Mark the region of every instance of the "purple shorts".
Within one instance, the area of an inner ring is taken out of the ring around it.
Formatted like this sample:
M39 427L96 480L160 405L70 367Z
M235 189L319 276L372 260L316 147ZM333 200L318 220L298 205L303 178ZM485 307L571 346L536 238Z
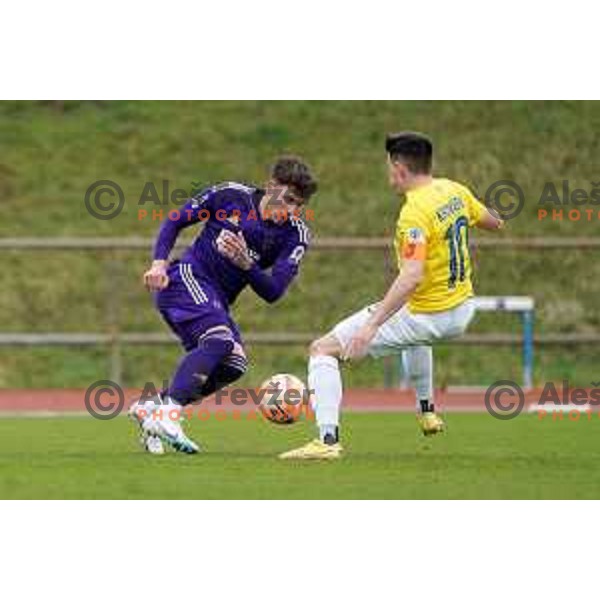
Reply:
M187 352L197 347L198 338L209 329L219 326L227 326L232 332L235 340L242 346L243 343L239 329L228 312L228 306L211 281L200 273L193 271L191 264L178 261L174 261L168 268L169 283L168 287L154 295L156 305L167 324L180 339Z

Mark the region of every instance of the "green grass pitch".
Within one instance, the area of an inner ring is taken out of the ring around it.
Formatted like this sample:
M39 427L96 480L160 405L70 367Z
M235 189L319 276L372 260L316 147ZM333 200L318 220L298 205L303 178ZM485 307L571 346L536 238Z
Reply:
M536 415L524 415L512 421L500 422L485 414L452 414L448 416L449 431L439 438L425 439L418 435L412 414L349 414L344 417L344 442L348 454L337 463L288 463L277 460L277 453L308 440L313 426L307 422L283 429L258 420L191 422L189 433L204 445L206 452L195 456L169 454L160 458L143 454L136 443L133 426L123 418L103 422L86 418L0 419L0 497L4 499L50 498L225 499L235 498L288 499L380 499L539 498L600 498L599 445L600 419L595 414L591 421L539 421Z

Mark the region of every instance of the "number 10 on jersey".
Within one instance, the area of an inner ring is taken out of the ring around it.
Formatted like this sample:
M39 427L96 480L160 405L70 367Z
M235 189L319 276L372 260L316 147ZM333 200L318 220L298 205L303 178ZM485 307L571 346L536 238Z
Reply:
M466 277L466 258L468 255L468 221L466 217L461 216L447 229L445 237L448 243L449 257L449 268L448 289L455 289L457 282L464 282Z

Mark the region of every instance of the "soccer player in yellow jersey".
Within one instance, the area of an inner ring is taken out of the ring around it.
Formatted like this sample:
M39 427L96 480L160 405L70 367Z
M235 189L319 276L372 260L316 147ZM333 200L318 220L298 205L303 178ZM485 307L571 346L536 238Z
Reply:
M499 216L479 202L465 186L453 181L432 176L433 145L423 134L407 132L387 136L386 147L390 184L395 191L405 195L406 199L399 216L394 243L399 265L399 274L382 301L365 308L341 322L328 334L314 342L310 349L308 381L319 431L319 438L298 449L284 453L280 457L286 459L328 459L341 457L342 449L339 439L339 416L342 397L342 382L339 367L339 360L357 360L368 354L375 357L402 353L405 368L416 391L419 424L425 436L440 433L444 428L443 420L433 411L433 364L431 344L436 340L456 337L464 333L474 314L471 263L468 246L469 228L473 226L492 230L501 228L503 223Z

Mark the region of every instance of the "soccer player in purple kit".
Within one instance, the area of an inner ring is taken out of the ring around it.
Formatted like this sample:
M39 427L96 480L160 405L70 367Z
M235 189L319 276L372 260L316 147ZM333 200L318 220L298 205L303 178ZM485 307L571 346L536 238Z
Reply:
M152 266L143 276L148 290L155 292L155 303L163 318L180 340L186 352L173 375L169 387L156 398L134 403L129 414L139 425L144 446L147 451L158 454L164 453L163 441L178 452L195 453L200 449L184 432L178 419L171 415L181 415L184 407L194 401L208 396L241 377L247 369L247 360L240 332L230 313L230 308L242 290L248 286L265 301L273 303L283 296L299 270L299 266L309 244L309 230L298 214L317 189L317 184L309 168L299 157L286 156L278 159L272 168L270 178L264 189L233 182L226 182L208 188L195 195L179 212L178 218L164 220L154 247ZM205 223L201 232L180 259L169 263L169 256L181 229L201 222Z

